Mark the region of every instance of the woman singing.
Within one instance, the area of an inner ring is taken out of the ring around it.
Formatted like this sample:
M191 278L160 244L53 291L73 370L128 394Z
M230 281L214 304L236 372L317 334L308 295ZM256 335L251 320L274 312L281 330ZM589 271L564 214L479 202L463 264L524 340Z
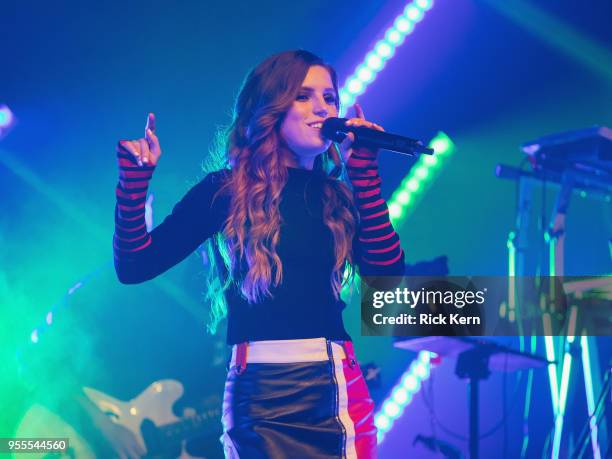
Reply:
M376 152L354 146L352 133L339 147L319 135L322 121L338 116L339 100L336 72L318 57L303 50L282 52L266 59L248 74L236 101L232 123L227 130L223 145L224 167L209 174L186 194L166 219L150 233L145 229L144 208L148 185L161 154L154 118L150 113L144 138L118 143L120 176L117 188L116 227L114 242L116 272L122 283L137 283L151 279L183 260L206 240L213 244L219 267L218 278L210 282L213 325L226 313L228 322L227 342L233 350L225 388L223 416L225 455L230 458L371 458L376 456L376 428L373 421L373 404L355 357L351 339L343 327L341 289L352 280L353 266L365 277L402 276L405 261L398 236L391 225L386 204L381 195ZM360 106L355 107L357 116L347 124L383 130L365 119Z

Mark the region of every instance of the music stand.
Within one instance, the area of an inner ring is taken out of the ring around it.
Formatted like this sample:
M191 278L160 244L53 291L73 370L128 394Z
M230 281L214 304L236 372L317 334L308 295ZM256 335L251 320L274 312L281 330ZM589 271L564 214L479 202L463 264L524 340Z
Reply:
M479 383L490 375L490 370L507 372L542 367L550 363L545 358L500 345L494 342L478 338L443 336L427 336L429 337L408 338L396 341L393 346L417 352L424 351L434 352L440 356L457 358L455 373L460 379L469 379L470 384L469 399L469 454L471 459L478 459L479 455Z

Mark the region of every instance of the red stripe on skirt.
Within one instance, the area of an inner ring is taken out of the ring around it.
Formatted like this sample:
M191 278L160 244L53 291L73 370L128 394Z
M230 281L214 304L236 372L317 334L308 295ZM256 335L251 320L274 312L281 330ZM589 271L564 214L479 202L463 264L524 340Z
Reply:
M370 396L369 391L359 365L356 363L353 345L351 341L344 341L344 346L347 358L343 360L343 370L347 385L348 405L348 409L349 415L354 424L355 434L355 447L358 459L375 459L377 456L377 429L374 423L374 403Z

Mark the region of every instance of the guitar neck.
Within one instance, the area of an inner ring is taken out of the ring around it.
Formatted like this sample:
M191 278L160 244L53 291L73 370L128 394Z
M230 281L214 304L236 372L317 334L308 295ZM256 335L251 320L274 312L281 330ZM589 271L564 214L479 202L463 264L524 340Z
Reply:
M212 434L219 430L220 409L211 409L204 413L189 417L173 423L157 427L158 433L170 442L184 440L194 436L203 435L208 433Z

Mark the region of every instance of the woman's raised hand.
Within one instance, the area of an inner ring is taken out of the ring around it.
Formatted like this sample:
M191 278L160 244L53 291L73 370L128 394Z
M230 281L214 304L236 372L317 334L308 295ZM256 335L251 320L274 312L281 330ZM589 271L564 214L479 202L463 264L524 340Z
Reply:
M147 165L148 166L155 166L157 163L161 154L161 149L158 138L155 133L155 117L153 113L149 113L145 129L145 134L144 138L133 140L121 140L119 143L119 148L132 155L139 166Z

